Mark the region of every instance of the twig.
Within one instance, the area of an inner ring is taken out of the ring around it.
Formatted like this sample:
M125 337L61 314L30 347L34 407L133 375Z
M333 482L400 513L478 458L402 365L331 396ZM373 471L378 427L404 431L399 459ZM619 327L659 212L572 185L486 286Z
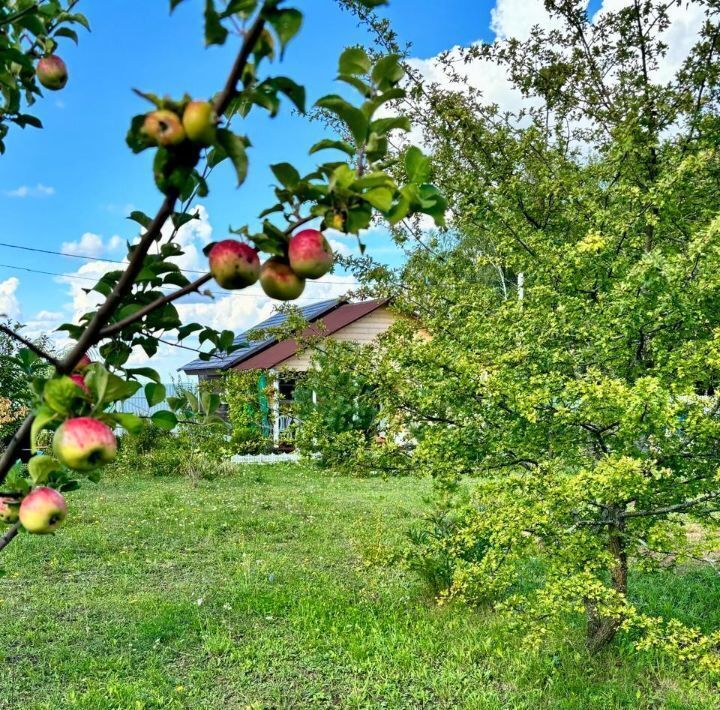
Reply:
M679 512L687 509L704 502L718 498L720 493L717 492L713 493L709 493L694 499L681 503L651 510L637 511L631 511L621 512L619 515L620 518L626 518L645 517L657 515L663 515L675 512Z
M25 338L5 325L0 325L0 330L24 345L30 350L40 357L44 359L55 367L58 368L60 364L59 360L42 349L31 341Z
M113 335L121 331L126 327L139 320L165 305L174 301L183 296L198 290L200 287L212 279L212 274L208 273L182 288L172 293L157 299L136 312L117 322L107 326L100 331L99 338L105 338Z
M5 533L0 539L0 551L6 547L17 535L19 532L20 527L20 523L16 523L9 529Z
M299 219L290 225L284 232L285 236L290 236L294 230L303 225L317 218L317 216L308 216Z
M261 12L252 25L245 36L243 44L223 90L218 95L214 102L214 108L217 115L220 116L224 114L228 107L230 102L237 93L237 85L243 73L249 57L262 33L265 25L265 21Z
M35 3L30 6L16 12L8 16L0 21L0 27L10 24L16 21L26 15L38 9L40 3Z

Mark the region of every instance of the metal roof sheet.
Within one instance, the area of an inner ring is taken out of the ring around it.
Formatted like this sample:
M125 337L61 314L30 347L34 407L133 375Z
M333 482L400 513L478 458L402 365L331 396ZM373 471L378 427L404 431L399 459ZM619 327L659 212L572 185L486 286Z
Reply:
M287 319L285 313L275 313L264 321L236 336L234 343L249 341L249 345L234 351L230 354L222 355L208 360L196 359L178 368L186 373L219 370L225 370L275 342L276 338L272 336L265 337L258 340L251 340L249 334L255 331L268 329L277 327L283 324ZM302 307L300 310L304 318L310 322L336 308L338 304L343 303L342 299L332 299Z

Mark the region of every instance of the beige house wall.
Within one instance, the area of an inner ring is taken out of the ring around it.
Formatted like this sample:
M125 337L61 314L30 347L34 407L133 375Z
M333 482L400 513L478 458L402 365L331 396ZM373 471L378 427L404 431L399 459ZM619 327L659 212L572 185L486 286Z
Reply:
M398 316L392 313L387 307L383 306L332 334L327 337L339 341L366 344L373 342L377 336L383 333L394 323L398 320ZM309 370L312 351L306 350L294 355L277 365L278 369L289 369L303 372Z

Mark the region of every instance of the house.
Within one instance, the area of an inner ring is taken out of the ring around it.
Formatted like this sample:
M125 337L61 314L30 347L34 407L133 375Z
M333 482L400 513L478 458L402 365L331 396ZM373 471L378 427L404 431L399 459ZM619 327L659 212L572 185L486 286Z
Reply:
M218 378L229 370L254 370L272 373L277 395L274 399L272 415L270 419L275 445L279 443L282 435L292 422L292 418L288 413L288 404L292 402L295 384L294 373L308 371L313 353L302 347L294 338L280 339L263 331L280 327L286 320L285 314L277 313L236 337L235 343L245 345L230 354L212 361L197 359L180 368L187 376L195 376L202 382ZM332 299L300 308L302 315L309 325L303 336L319 335L340 341L360 343L369 343L386 330L399 318L389 309L387 299L381 299L350 303L341 299Z

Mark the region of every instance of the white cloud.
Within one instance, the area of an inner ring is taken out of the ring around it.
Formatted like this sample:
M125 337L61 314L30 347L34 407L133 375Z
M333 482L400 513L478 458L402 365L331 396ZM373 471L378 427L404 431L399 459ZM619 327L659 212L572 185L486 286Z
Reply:
M491 21L490 26L497 39L502 40L513 38L524 40L529 37L531 29L537 25L547 29L559 26L557 22L552 20L545 9L543 0L499 0L491 11Z
M55 311L41 310L31 318L23 318L22 320L24 327L23 334L31 339L39 338L41 336L49 336L52 340L57 350L61 351L70 345L71 341L66 332L56 332L57 327L67 320L67 315L60 311Z
M704 18L703 8L697 4L683 3L679 5L673 4L668 10L670 24L661 37L668 46L667 54L660 59L654 77L655 81L663 83L670 81L695 43ZM466 63L462 61L462 49L456 46L448 49L448 59L455 60L455 67L467 78L467 86L480 90L487 103L495 103L503 110L515 112L522 107L530 104L510 82L504 69L496 64L478 59ZM498 0L491 12L491 27L498 41L513 38L524 40L528 38L532 28L537 25L546 30L562 27L556 18L551 18L545 9L543 0ZM427 81L438 84L448 90L462 90L462 86L450 81L437 56L426 59L416 58L410 60L410 65L422 74ZM594 22L605 13L615 11L632 4L632 0L603 0L601 7L592 18Z
M106 247L108 251L115 251L125 246L126 240L118 235L113 235L108 242Z
M16 198L39 197L47 197L55 195L55 189L56 188L39 183L33 187L24 185L14 189L3 191L3 194L8 197Z
M85 232L78 241L64 242L61 246L61 251L95 258L100 256L104 250L104 246L102 238L97 234Z
M333 251L343 257L349 256L353 254L353 250L346 244L335 239L329 238L328 241Z
M0 282L0 314L4 317L12 319L17 319L20 315L20 305L16 293L20 282L18 278L10 276L7 280Z

